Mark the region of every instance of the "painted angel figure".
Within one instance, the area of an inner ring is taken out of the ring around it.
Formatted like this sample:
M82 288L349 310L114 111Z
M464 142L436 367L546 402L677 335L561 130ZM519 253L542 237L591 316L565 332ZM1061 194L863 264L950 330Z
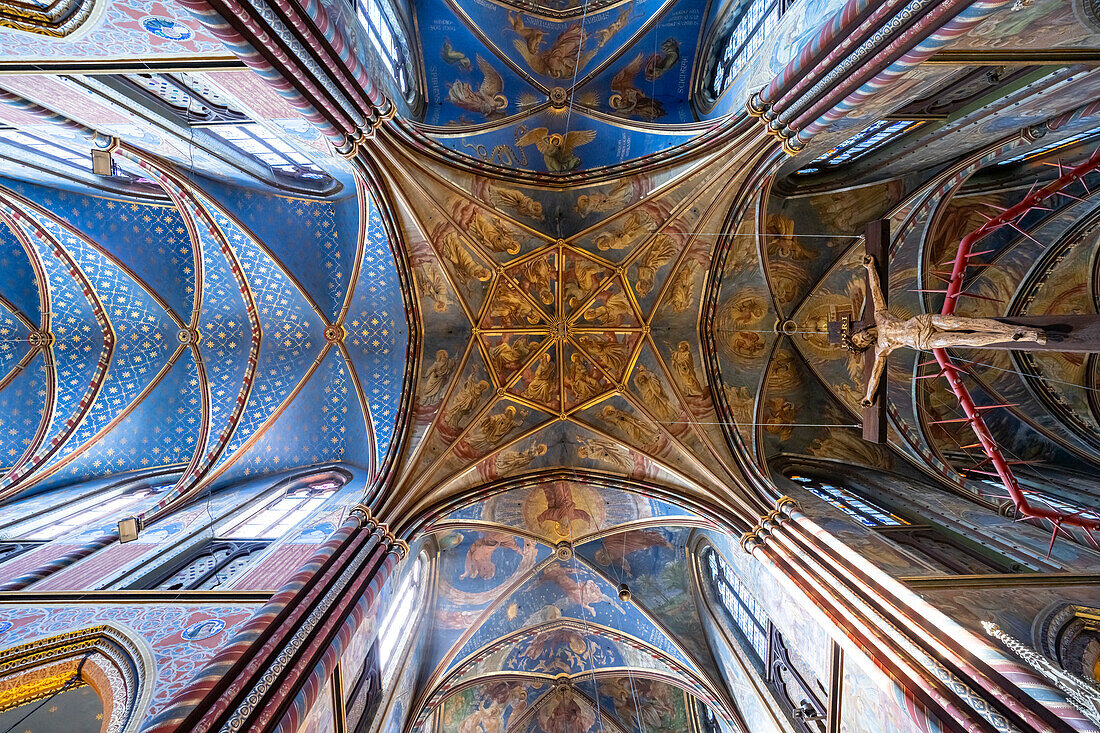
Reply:
M895 317L888 312L873 256L867 255L862 259L867 272L874 312L874 325L865 327L846 336L844 340L845 346L858 354L874 347L875 358L862 405L867 407L873 404L873 397L884 372L887 356L896 349L906 347L918 350L928 350L941 348L989 346L1010 341L1024 343L1045 344L1046 337L1042 330L1022 327L988 318L977 318L927 313L904 319Z

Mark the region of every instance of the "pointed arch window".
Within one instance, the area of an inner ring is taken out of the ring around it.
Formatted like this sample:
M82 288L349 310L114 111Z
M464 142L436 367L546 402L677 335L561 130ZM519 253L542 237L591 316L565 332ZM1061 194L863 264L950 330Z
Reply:
M232 528L222 534L225 539L238 540L272 540L280 537L319 508L333 495L340 485L337 481L323 481L290 488L267 502L262 503L245 513Z
M0 143L5 143L20 151L24 151L45 160L53 173L64 174L66 170L79 175L87 176L93 172L93 161L90 148L81 148L71 147L43 136L0 124ZM96 175L96 179L105 180L117 185L133 188L130 192L161 197L161 189L149 179L131 174L117 167L112 158L109 175ZM28 165L33 163L20 156L13 157L9 155L15 162Z
M207 128L210 133L244 155L252 158L271 168L275 173L290 177L318 181L328 181L332 179L323 169L282 139L257 123L249 122L240 124L213 125Z
M125 79L138 88L156 97L193 123L238 122L248 122L249 118L242 112L234 108L231 102L198 75L183 72L158 74L142 73L125 75Z
M356 3L358 15L378 56L397 85L401 94L406 100L411 102L413 98L413 89L410 71L410 60L409 45L401 24L397 18L392 7L383 0L358 0Z
M805 167L796 172L800 175L806 175L837 167L868 155L878 149L895 142L902 136L924 125L924 120L879 120L825 152Z
M399 648L399 642L405 641L406 647L410 639L409 632L418 616L416 602L419 597L425 569L425 564L421 556L418 556L398 587L388 610L379 628L379 650L382 663L382 679L386 680L393 670L395 663L402 654L403 649Z
M960 574L1010 573L1023 569L991 553L983 553L935 526L925 523L914 523L860 495L847 486L800 474L792 473L787 476L808 491L877 533L906 549L914 556L937 570Z
M342 484L335 480L323 480L289 487L248 509L227 529L193 548L159 574L134 586L167 590L209 590L225 586L244 572L263 552L273 542L304 521L327 501Z
M708 545L703 551L702 559L712 597L718 602L728 620L732 621L743 645L747 642L754 666L762 673L766 683L780 704L787 712L799 733L824 733L828 695L827 690L798 658L788 650L784 636L772 622L763 608L749 592L723 556L713 547Z
M165 483L156 485L118 486L44 513L14 527L12 538L28 542L43 542L52 540L81 528L88 528L107 523L130 514L149 500L170 488L173 484Z
M737 75L752 59L753 54L760 48L768 34L776 28L780 19L792 0L742 0L732 4L710 46L712 56L715 60L710 67L704 88L710 98L715 101L725 92Z

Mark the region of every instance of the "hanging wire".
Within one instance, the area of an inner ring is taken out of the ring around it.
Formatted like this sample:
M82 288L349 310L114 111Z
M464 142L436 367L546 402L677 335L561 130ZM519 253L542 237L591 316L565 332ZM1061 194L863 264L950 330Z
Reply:
M71 677L60 688L44 698L41 702L28 712L21 718L13 722L11 726L1 733L11 733L32 715L42 708L46 704L62 693L68 690L73 683L81 681L82 673L82 669L89 657L89 654L85 654L81 659L76 669Z

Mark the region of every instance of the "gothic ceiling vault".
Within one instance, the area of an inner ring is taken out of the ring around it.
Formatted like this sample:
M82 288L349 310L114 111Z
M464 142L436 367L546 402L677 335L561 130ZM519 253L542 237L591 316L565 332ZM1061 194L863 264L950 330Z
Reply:
M730 72L736 4L690 0L430 0L385 6L407 31L408 93L368 46L363 17L348 3L301 3L330 22L323 43L257 48L257 28L161 0L110 0L77 37L29 38L15 27L0 26L0 502L108 476L168 475L173 487L142 509L148 522L244 479L343 463L365 473L363 498L379 518L432 557L432 592L420 663L408 671L406 731L553 733L700 731L711 717L722 731L748 731L705 635L695 557L708 541L745 532L775 505L787 466L797 459L922 476L994 510L999 501L947 385L920 353L898 352L887 368L889 435L885 445L860 440L863 358L828 343L828 322L865 314L864 225L887 218L891 305L901 317L939 311L945 270L963 236L1093 152L1100 137L1100 67L1054 54L1100 48L1100 38L1050 2L1019 2L954 25L935 63L901 65L804 108L749 108L843 3L811 0L740 41L751 58ZM989 413L989 428L1025 476L1042 477L1036 463L1077 475L1100 468L1100 364L1093 354L957 351L977 403ZM1096 314L1100 303L1100 174L985 240L958 313L973 316ZM322 55L347 65L327 87Z

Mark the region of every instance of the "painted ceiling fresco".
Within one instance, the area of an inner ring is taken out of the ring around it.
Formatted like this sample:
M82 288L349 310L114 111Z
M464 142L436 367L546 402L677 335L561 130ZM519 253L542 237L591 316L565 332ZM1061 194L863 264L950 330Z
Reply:
M711 126L695 115L689 96L707 3L697 0L634 0L609 4L566 4L528 8L518 5L431 0L416 6L424 64L426 108L420 123L437 141L467 156L526 171L559 174L609 166L681 145Z
M172 195L172 203L130 201L54 190L7 179L0 186L3 221L0 258L6 264L0 290L0 327L5 337L0 352L5 415L12 418L0 441L1 491L9 496L33 484L39 489L108 474L167 467L184 471L174 493L186 493L204 485L225 484L256 473L335 459L376 469L387 454L396 415L407 336L392 255L375 206L364 190L336 202L298 200L189 181L134 154L127 154ZM290 218L296 222L294 237L272 236L270 247L248 224L271 236ZM307 261L301 256L304 248L316 253Z
M707 706L726 726L731 723L714 659L705 643L694 597L691 559L699 528L714 528L710 521L674 505L641 495L572 481L530 483L459 508L429 527L439 546L433 635L426 649L424 694L419 723L434 715L441 731L467 730L471 720L489 730L530 730L551 733L604 729L626 732L699 730ZM629 600L618 596L623 583L631 590Z
M413 208L398 204L425 331L434 335L422 358L409 455L395 480L393 496L410 507L498 478L562 467L621 475L683 490L719 503L737 502L728 488L737 471L710 402L697 330L709 255L730 205L743 195L743 183L721 148L698 163L561 193L546 189L505 186L496 181L459 174L394 149L395 165L387 167L404 201L422 202Z

